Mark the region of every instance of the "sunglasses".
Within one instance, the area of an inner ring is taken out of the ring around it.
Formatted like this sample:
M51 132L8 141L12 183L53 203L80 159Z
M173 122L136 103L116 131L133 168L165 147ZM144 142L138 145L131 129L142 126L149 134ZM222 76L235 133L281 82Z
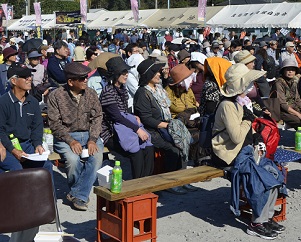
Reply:
M76 78L71 79L74 81L84 82L82 81L85 81L88 77L88 75L80 77Z

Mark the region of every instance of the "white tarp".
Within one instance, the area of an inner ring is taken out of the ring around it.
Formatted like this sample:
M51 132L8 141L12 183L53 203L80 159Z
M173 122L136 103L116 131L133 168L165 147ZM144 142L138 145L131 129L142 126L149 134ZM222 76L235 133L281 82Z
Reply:
M134 20L132 11L130 11L121 19L114 24L115 27L126 28L128 28L138 26L142 23L149 18L151 18L152 15L158 11L158 9L149 9L147 10L139 10L139 21L137 22Z
M87 25L87 28L90 29L96 29L112 27L120 20L121 20L128 14L130 10L126 10L122 11L109 11L105 12L102 14L96 19Z
M183 16L184 17L175 19L176 20L172 22L171 25L175 27L197 27L203 26L205 25L205 21L198 21L198 8L196 7L192 7L194 8L186 8L186 10L183 14ZM216 6L214 7L206 7L206 21L210 20L211 18L217 14L220 10L224 8L224 6Z
M264 4L240 5L231 5L224 8L208 21L207 24L214 27L239 28L252 28L285 27L289 27L290 23L300 14L301 10L301 3L290 3L282 2L284 3ZM300 20L298 25L301 26Z
M35 28L36 18L36 16L34 15L29 15L23 17L8 27L8 30L11 31L23 31L33 29ZM55 15L53 14L42 14L41 16L42 22L42 26L51 21L55 18Z

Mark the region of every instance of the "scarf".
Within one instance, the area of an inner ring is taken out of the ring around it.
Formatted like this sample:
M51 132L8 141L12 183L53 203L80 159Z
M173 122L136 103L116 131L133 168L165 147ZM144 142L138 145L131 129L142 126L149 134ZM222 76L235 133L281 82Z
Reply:
M154 91L149 85L145 85L147 86L143 86L149 91L150 91L157 102L161 110L161 114L163 121L167 121L171 120L172 117L171 116L170 110L169 108L171 104L171 102L168 97L165 91L162 87L161 85L156 85Z

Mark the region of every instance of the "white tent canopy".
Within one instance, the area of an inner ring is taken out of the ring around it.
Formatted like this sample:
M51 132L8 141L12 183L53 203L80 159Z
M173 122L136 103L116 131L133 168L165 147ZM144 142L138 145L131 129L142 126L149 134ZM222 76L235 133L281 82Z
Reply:
M34 15L29 15L23 17L8 27L8 30L11 31L22 31L29 30L35 28L36 20L36 16ZM55 15L53 14L42 14L41 16L42 22L42 26L51 21L55 18Z
M293 25L290 24L293 20L296 27L297 16L300 15L301 9L301 3L290 3L282 2L284 3L264 4L242 5L231 5L224 8L208 21L207 24L213 27L240 28L272 28L278 27L287 28ZM301 27L301 23L299 20L298 26Z
M127 14L128 14L129 10L126 10L122 11L108 11L103 13L97 18L89 24L87 26L88 29L96 29L113 27L118 21L124 19Z

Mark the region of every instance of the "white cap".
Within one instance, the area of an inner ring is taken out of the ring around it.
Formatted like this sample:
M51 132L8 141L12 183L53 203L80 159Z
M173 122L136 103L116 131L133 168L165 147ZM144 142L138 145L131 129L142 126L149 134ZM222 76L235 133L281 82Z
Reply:
M204 65L204 62L207 57L207 56L199 52L191 52L191 56L190 61L197 61L201 64Z
M169 31L165 31L165 35L169 35L170 34Z
M47 49L47 52L52 53L54 53L54 49L55 48L51 47Z
M46 39L45 38L42 42L43 45L48 45L48 43Z

